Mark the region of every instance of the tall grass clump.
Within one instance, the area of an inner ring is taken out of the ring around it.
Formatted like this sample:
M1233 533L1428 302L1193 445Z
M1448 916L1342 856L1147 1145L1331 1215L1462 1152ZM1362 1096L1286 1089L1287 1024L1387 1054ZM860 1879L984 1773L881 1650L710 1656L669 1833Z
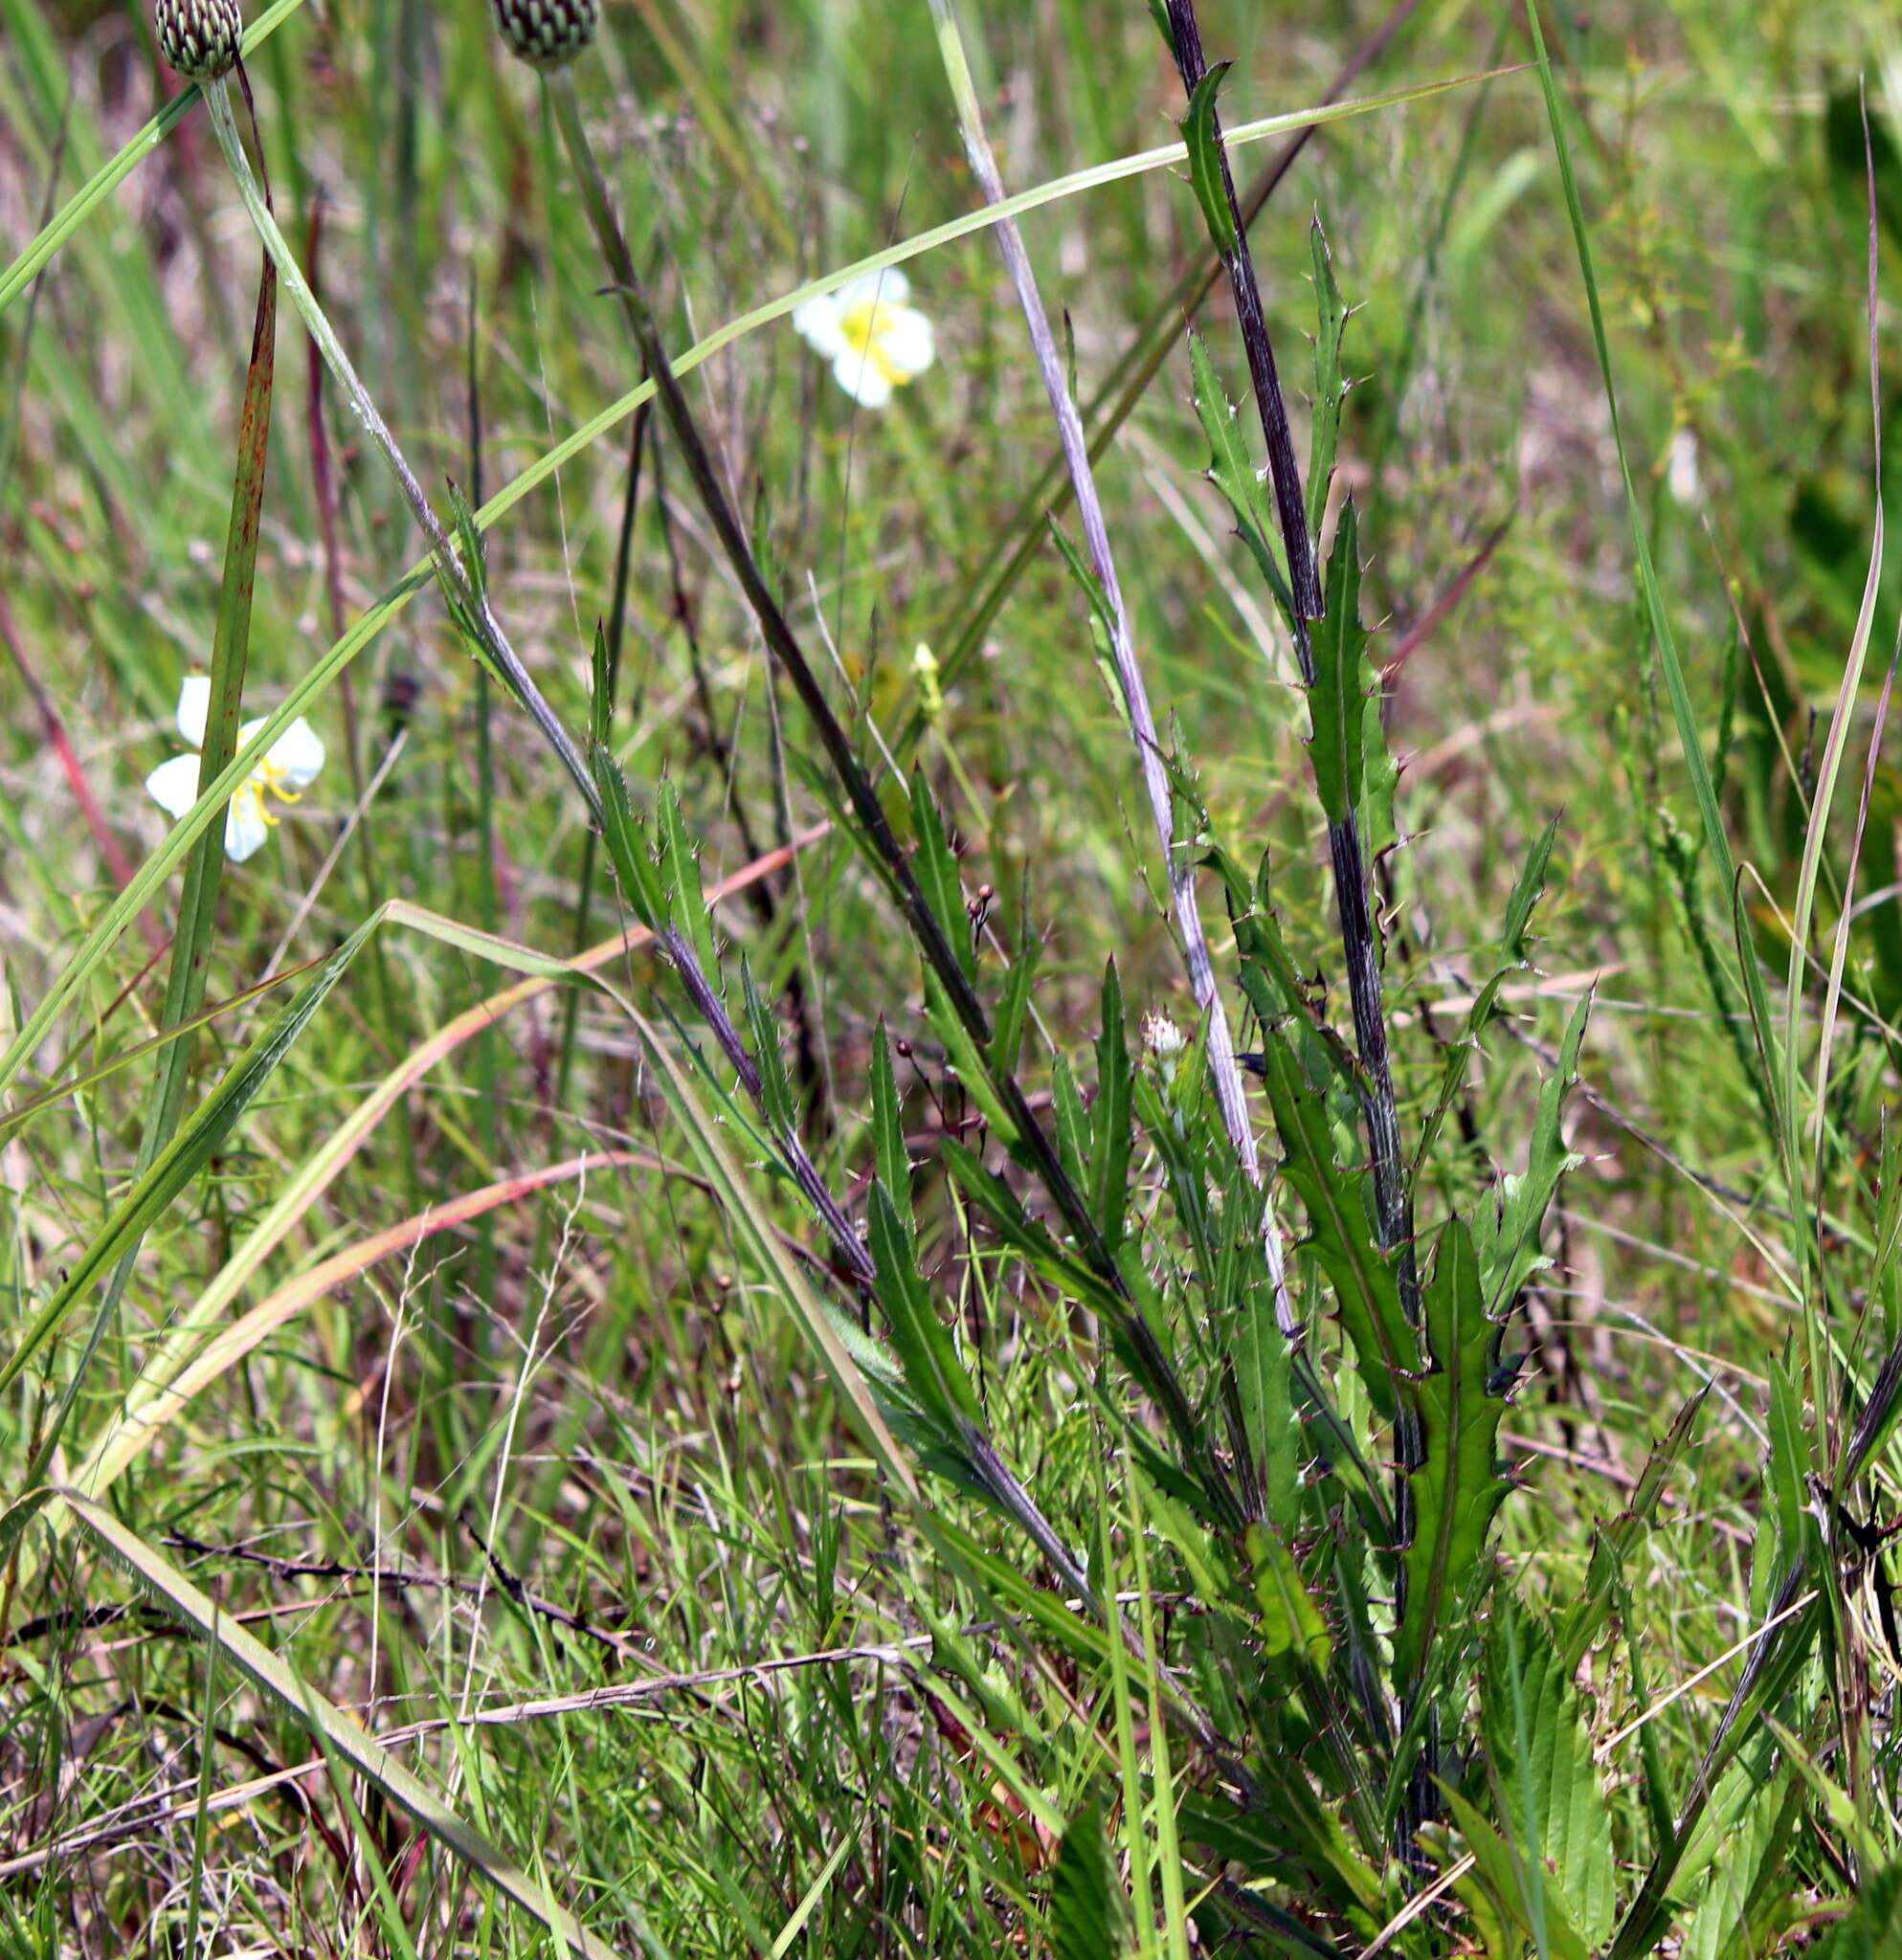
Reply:
M1902 1362L1890 765L1880 287L1902 181L1883 105L1832 94L1814 198L1853 257L1865 310L1838 355L1871 413L1831 400L1843 467L1876 457L1865 537L1820 477L1786 512L1743 479L1773 369L1846 303L1795 278L1769 189L1787 131L1728 58L1718 0L1687 9L1687 40L1757 159L1736 214L1741 352L1694 382L1679 327L1663 249L1590 24L1508 9L1370 17L1303 107L1243 122L1262 76L1209 53L1278 19L1176 0L1013 22L936 0L912 11L494 0L485 8L158 0L147 31L180 92L115 154L83 26L0 0L25 57L0 101L45 187L1 284L8 650L58 773L11 758L9 991L0 1072L9 1326L0 1353L0 1950L1143 1955L1877 1955L1902 1937L1890 1530ZM1039 116L1130 153L1143 105L1180 140L1016 191ZM92 785L172 720L195 754L151 771L167 830ZM1547 310L1459 404L1514 253ZM1451 129L1423 197L1395 160L1430 116ZM239 361L224 284L257 251L256 316ZM116 434L91 404L87 367L135 383ZM82 620L91 666L41 679ZM1463 414L1516 459L1474 463Z

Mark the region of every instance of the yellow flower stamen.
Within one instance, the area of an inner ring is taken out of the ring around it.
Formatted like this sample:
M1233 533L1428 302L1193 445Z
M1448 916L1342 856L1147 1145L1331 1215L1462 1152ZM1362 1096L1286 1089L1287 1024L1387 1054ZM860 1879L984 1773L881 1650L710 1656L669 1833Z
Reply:
M890 307L874 301L866 301L852 306L840 318L839 323L840 335L851 348L879 371L885 380L894 387L906 385L914 378L911 372L892 361L881 343L890 324Z

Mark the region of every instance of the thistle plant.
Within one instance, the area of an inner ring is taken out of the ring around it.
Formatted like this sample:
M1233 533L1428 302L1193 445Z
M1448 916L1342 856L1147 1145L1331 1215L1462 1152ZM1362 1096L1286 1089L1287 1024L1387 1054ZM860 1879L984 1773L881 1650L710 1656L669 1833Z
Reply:
M497 27L513 55L537 67L556 67L571 61L592 42L598 23L598 0L491 0Z
M186 80L205 84L224 77L240 58L243 26L236 0L156 0L155 20L162 53L169 65Z

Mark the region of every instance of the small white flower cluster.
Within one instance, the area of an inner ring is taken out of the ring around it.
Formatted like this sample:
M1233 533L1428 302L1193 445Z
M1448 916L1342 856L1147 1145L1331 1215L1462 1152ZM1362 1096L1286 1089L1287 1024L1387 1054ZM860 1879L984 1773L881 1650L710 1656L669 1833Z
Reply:
M229 807L226 828L227 858L241 862L260 849L280 818L267 800L273 797L287 804L299 801L302 791L318 776L324 760L324 745L302 716L287 727L237 789ZM175 819L185 816L197 801L200 759L196 752L175 756L152 771L145 779L146 791ZM190 675L182 683L176 723L182 738L194 751L202 746L208 719L211 686L209 676ZM261 719L244 724L237 736L240 750L264 724Z
M931 366L935 357L934 332L928 317L907 304L910 288L904 273L889 269L848 281L835 293L818 296L800 304L791 316L795 329L818 354L832 362L835 379L861 406L877 410L888 405L896 389L907 384Z

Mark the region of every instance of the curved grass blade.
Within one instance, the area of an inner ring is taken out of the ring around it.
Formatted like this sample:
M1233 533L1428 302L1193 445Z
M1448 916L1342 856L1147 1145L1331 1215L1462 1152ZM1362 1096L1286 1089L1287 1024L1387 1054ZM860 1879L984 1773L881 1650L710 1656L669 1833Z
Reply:
M309 1730L326 1752L341 1759L459 1860L550 1931L568 1950L588 1960L616 1960L614 1947L589 1932L507 1854L472 1826L349 1717L319 1694L275 1654L216 1608L179 1570L107 1511L75 1490L56 1493L79 1527L165 1611L198 1633L288 1717Z

